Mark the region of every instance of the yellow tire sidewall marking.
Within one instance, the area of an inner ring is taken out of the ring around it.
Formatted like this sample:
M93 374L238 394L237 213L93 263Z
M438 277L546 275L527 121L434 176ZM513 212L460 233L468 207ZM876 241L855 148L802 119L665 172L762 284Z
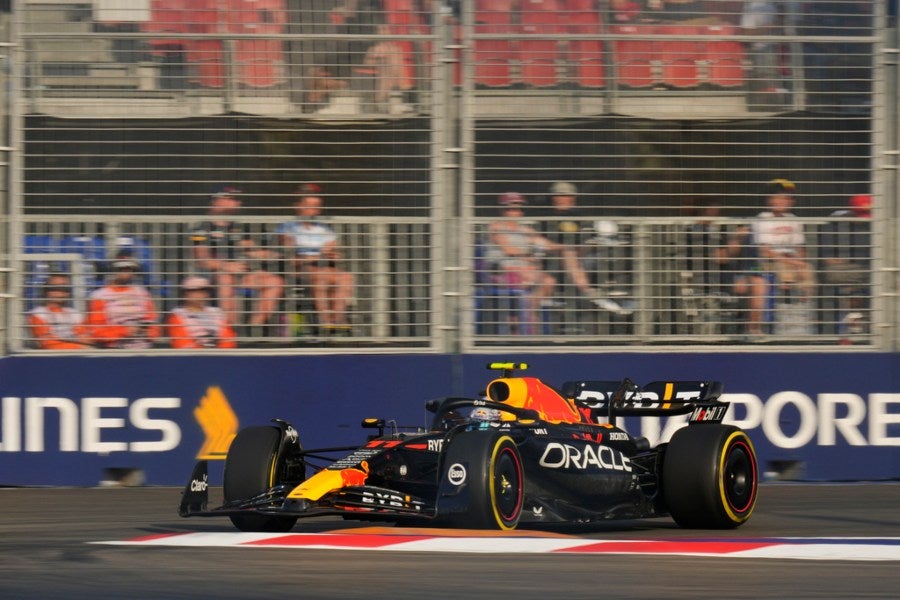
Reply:
M751 461L755 455L755 450L751 441L747 435L742 431L734 431L728 437L723 445L719 461L717 482L720 495L721 504L729 518L736 523L741 523L747 520L750 516L755 508L756 494L755 488L757 484L754 481L753 500L748 510L742 517L737 515L731 508L725 489L725 461L727 457L729 448L733 440L740 438L745 442L753 456L748 457Z
M495 522L503 530L512 530L513 527L506 525L502 517L499 512L496 501L496 487L497 483L494 474L494 467L496 459L503 442L507 440L515 446L514 440L508 436L501 436L493 445L490 461L489 488L491 507Z

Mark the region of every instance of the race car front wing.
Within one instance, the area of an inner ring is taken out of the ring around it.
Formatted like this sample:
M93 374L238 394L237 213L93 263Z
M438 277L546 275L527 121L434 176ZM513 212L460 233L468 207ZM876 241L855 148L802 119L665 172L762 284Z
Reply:
M206 461L199 461L196 465L190 479L184 489L178 515L185 517L201 517L224 516L254 512L270 515L305 517L352 513L361 516L363 512L375 516L410 517L433 518L436 512L434 503L421 498L383 487L362 485L345 487L334 491L315 501L287 498L293 486L280 484L254 497L227 502L217 508L209 509L208 465Z

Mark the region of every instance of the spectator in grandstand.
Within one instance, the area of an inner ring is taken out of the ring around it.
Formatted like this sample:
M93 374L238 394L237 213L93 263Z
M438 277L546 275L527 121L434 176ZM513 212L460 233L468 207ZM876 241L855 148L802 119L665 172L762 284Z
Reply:
M714 246L715 255L721 275L721 283L726 293L732 292L737 296L746 297L748 305L747 316L747 332L753 341L761 341L763 337L763 316L767 292L767 283L760 266L759 251L750 226L742 224L725 234L723 242Z
M120 249L111 265L112 269L111 282L93 292L89 297L87 322L94 341L99 347L125 349L149 349L160 336L158 317L151 294L145 287L134 282L134 277L140 266L129 251Z
M236 348L235 333L221 308L208 305L212 289L210 281L204 277L196 276L187 276L181 286L183 297L181 305L174 309L167 319L168 336L172 347L179 349L224 348Z
M225 313L232 326L243 325L243 320L239 317L237 296L243 289L255 292L256 299L247 323L250 327L259 327L267 324L277 309L279 300L283 296L284 282L281 276L266 270L264 262L281 258L277 252L258 246L254 241L245 224L233 220L241 208L240 191L232 187L224 187L212 197L209 212L209 220L191 231L195 273L206 277L214 283L219 306Z
M852 335L868 332L868 312L870 305L872 235L871 226L871 215L872 197L866 193L850 197L848 208L835 211L830 215L836 219L826 225L823 230L820 252L823 260L823 302L826 312L830 312L833 317L824 319L826 323L836 321L838 333L843 334L844 343L851 343Z
M322 205L321 188L316 184L304 184L296 190L297 198L294 204L296 219L279 224L276 230L281 244L286 250L287 257L299 282L306 283L310 286L319 324L327 334L350 330L347 309L352 299L354 283L353 275L340 267L339 261L342 257L337 234L333 228L320 220Z
M596 234L592 224L577 206L577 187L569 182L558 181L552 184L550 191L550 204L541 223L541 232L558 250L545 258L545 268L555 279L573 286L583 296L602 309L618 314L630 314L630 311L593 288L583 260L591 260L590 249L586 242Z
M806 242L803 224L795 219L795 215L790 211L794 204L795 183L785 179L775 179L769 182L769 194L767 199L768 211L761 212L754 224L754 237L758 246L764 269L775 274L776 282L782 292L789 295L797 291L807 300L812 297L815 285L814 272L807 258L805 246Z
M38 348L50 350L75 350L91 348L91 340L81 312L70 306L71 284L69 276L61 273L49 274L43 288L44 304L30 311L27 318L32 341Z
M517 192L507 192L499 196L502 218L489 224L489 240L484 254L494 278L501 284L526 291L526 312L528 323L518 324L521 332L531 328L537 323L537 315L540 308L549 304L551 296L556 285L556 279L543 269L543 260L548 253L560 251L562 247L541 234L532 226L523 222L525 198Z
M699 287L701 294L710 295L719 292L719 268L716 256L716 251L721 243L721 226L716 220L721 215L721 201L716 198L690 198L682 208L683 215L696 219L686 227L686 242L683 250L692 285Z
M336 46L336 53L329 62L334 65L332 74L339 80L350 81L354 74L354 68L364 63L367 49L373 42L356 36L371 36L377 33L378 26L384 24L384 9L380 0L341 0L331 12L331 19L335 32L339 34L348 34L347 38L338 39Z
M681 280L692 287L692 292L715 300L715 304L709 305L725 311L732 306L730 299L746 298L746 325L740 324L735 319L716 323L725 330L740 327L755 341L763 341L763 317L767 288L765 279L760 271L758 252L749 226L743 225L728 228L718 219L721 215L721 201L717 198L701 198L693 200L684 207L684 215L697 219L687 227L684 251L688 269Z
M392 107L389 103L393 95L402 100L404 94L412 90L413 82L409 75L409 65L405 62L409 50L404 48L401 42L390 40L384 40L371 45L366 52L363 65L371 69L371 74L374 78L374 96L375 106L378 112L388 112L395 114L412 111L413 107L401 101ZM390 33L387 26L378 26L378 33L385 35Z

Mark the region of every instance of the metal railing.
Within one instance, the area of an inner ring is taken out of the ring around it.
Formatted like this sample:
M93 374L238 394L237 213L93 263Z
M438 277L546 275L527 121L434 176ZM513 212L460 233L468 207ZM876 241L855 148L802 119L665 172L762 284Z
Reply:
M460 314L437 316L443 259L435 252L433 226L425 219L372 219L362 222L339 217L329 221L339 235L342 251L341 268L353 273L355 283L348 317L352 327L339 337L317 328L307 284L298 283L289 266L289 253L273 235L278 222L269 218L245 217L250 237L274 254L253 267L281 275L284 285L278 307L266 326L247 326L255 306L253 290L240 290L237 323L241 348L305 349L399 349L427 351L441 347L442 336L457 336L462 348L519 347L590 348L741 345L751 342L773 347L804 346L877 346L879 327L885 317L878 304L878 246L869 221L851 218L801 219L806 229L806 253L816 284L808 294L777 280L764 261L755 275L765 279L761 336L752 336L748 328L749 297L736 292L735 279L747 274L740 262L719 259L719 251L735 228L753 221L718 219L701 223L691 219L601 219L593 222L577 251L595 293L585 296L550 253L535 254L536 264L553 278L553 291L539 304L531 304L536 288L507 278L489 252L488 220L474 220L465 226L464 267L472 276L458 291ZM200 221L108 218L76 222L63 216L27 219L16 262L21 278L16 295L12 343L19 352L35 347L25 324L26 313L41 302L41 288L50 272L63 271L72 275L76 307L86 311L86 297L107 281L109 263L120 250L128 250L142 265L137 281L148 288L162 317L180 303L179 286L186 276L199 272L192 254L191 232ZM832 269L840 261L848 267ZM165 338L155 345L165 349Z
M256 292L241 293L240 347L297 351L478 351L506 347L559 351L743 346L748 339L748 297L731 289L735 274L714 261L716 242L702 240L690 219L676 217L688 201L717 198L726 214L746 219L760 209L764 181L783 176L798 182L797 211L806 227L808 259L817 281L811 297L798 302L767 279L762 342L765 348L897 348L896 275L896 184L892 165L896 160L896 122L896 48L880 61L883 7L876 3L819 2L809 13L785 15L776 34L738 35L737 14L702 15L716 24L617 24L606 3L554 15L541 9L556 3L528 2L529 17L501 15L505 29L484 28L483 3L465 2L457 16L442 8L413 15L422 27L359 34L338 32L330 26L331 2L247 2L279 13L257 29L152 30L155 15L140 13L131 29L109 24L85 2L68 11L26 2L14 16L9 104L5 228L8 345L13 351L34 352L24 320L50 269L70 268L84 309L116 247L130 244L148 252L142 276L163 315L179 303L178 284L194 269L188 235L212 188L226 179L248 190L249 231L263 246L282 253L272 235L299 182L319 182L345 250L342 266L355 276L350 335L337 337L317 331L306 288L294 282L284 259L262 265L284 279L276 314L266 328L247 326ZM511 187L533 199L543 198L553 180L577 183L579 207L612 224L579 249L594 290L589 296L574 288L552 256L537 257L555 284L542 306L528 306L533 290L505 280L482 256L489 204ZM825 216L858 193L873 193L876 209L869 241L854 242L866 262L853 284L837 283L834 223L857 223ZM401 70L383 82L385 63L366 63L369 50L383 42L380 59ZM725 231L744 221L720 218L712 224ZM294 17L311 6L316 27ZM778 48L775 72L767 46Z

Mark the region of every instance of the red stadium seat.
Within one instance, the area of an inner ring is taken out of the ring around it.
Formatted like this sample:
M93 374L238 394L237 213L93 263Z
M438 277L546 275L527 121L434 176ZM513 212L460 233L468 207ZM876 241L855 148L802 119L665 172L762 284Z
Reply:
M489 87L509 87L513 84L512 63L516 59L515 44L509 40L475 40L474 44L473 61L475 85ZM475 5L474 28L476 34L510 34L519 32L513 21L514 0L477 0Z
M722 88L735 88L744 86L746 80L745 65L746 60L744 48L741 42L733 40L723 39L719 40L709 40L705 45L705 60L708 67L708 81L711 85ZM717 36L730 35L734 33L733 27L729 26L714 25L706 27L706 33Z
M655 44L662 70L662 82L669 87L680 88L695 88L700 84L699 65L706 58L704 46L697 40L662 39ZM695 36L701 33L702 28L698 26L672 25L658 25L656 33L662 35L674 35Z
M249 39L234 40L235 59L237 64L237 79L240 84L251 87L270 87L285 82L285 59L281 40ZM230 0L230 9L227 15L227 31L232 33L283 34L287 18L284 0Z
M194 65L194 82L202 87L215 88L223 88L225 72L222 41L217 39L200 39L186 41L186 57L188 62ZM215 0L197 0L190 4L191 10L184 12L189 25L188 32L192 33L213 34L218 32L219 22L218 8Z
M576 81L581 88L599 88L605 86L605 71L603 43L599 40L574 40L569 43L568 60L574 65ZM594 0L568 0L567 6L568 28L569 33L587 35L601 33L601 21L599 11Z
M625 87L640 89L650 87L659 82L653 66L656 56L656 49L651 39L630 39L626 40L615 40L614 45L614 58L617 69L619 84ZM622 25L614 27L614 32L619 34L652 36L655 32L655 25Z
M522 33L532 35L536 39L523 39L519 46L519 56L523 84L535 87L551 87L558 84L558 68L562 57L559 51L560 41L551 39L539 39L543 35L556 35L565 33L564 6L562 0L522 0L520 11Z
M152 0L150 20L141 23L141 31L148 33L185 33L189 30L186 14L186 10L183 2L176 0ZM161 42L168 43L168 40L150 40L151 46Z

